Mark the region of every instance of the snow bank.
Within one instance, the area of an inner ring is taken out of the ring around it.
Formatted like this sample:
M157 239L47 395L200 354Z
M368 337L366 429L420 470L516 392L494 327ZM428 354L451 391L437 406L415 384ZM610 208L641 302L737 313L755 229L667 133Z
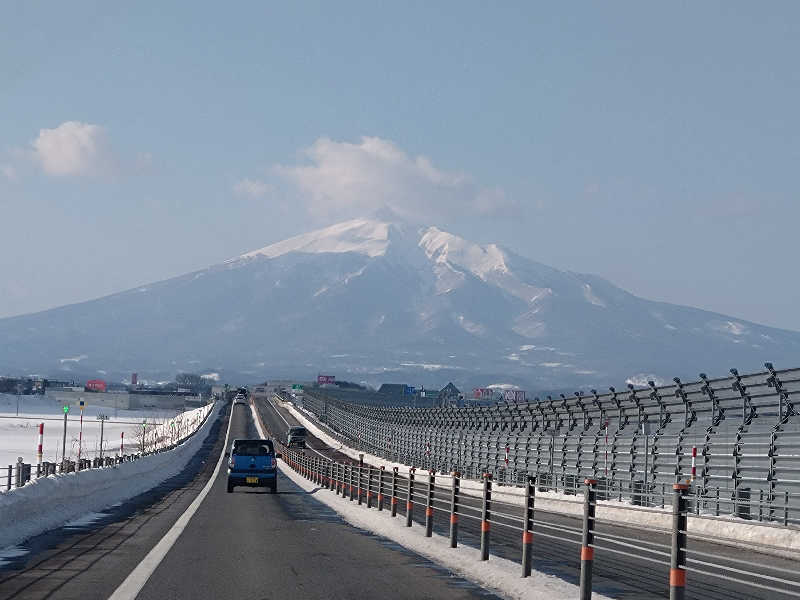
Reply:
M712 518L689 515L688 528L690 537L705 538L717 543L793 559L800 558L800 530L761 523L753 523L732 516ZM670 532L672 523L671 507L639 507L614 500L598 500L596 514L598 522L652 529L656 531ZM346 446L329 434L304 411L289 403L280 402L281 406L287 410L314 435L331 447L354 459L363 454L365 462L390 469L397 466L399 473L407 474L411 466L389 461L379 456L367 454ZM536 510L582 517L583 511L582 496L567 495L559 492L536 492ZM524 498L523 488L495 485L491 493L495 499L522 506ZM460 485L462 492L479 492L482 488L482 482L462 479ZM437 481L448 478L446 474L437 474Z
M221 403L215 403L209 416L197 432L175 449L111 467L86 470L75 473L62 474L36 479L23 487L0 494L0 548L15 544L41 533L61 526L88 513L94 512L142 493L156 486L165 480L178 474L196 453L207 436L213 423L219 415Z
M415 523L412 528L406 528L404 518L390 518L389 511L380 512L344 500L328 489L314 494L314 498L322 502L334 510L347 521L355 526L390 539L408 549L446 567L456 574L483 587L497 592L505 597L520 600L546 599L551 600L572 600L578 596L578 586L564 581L558 577L533 570L529 578L520 578L521 564L492 555L488 562L480 561L480 550L463 545L454 549L449 547L449 539L436 533L430 538L425 537L423 527ZM319 487L295 472L281 461L278 466L284 474L305 491L312 492ZM591 597L600 600L608 597L594 593Z

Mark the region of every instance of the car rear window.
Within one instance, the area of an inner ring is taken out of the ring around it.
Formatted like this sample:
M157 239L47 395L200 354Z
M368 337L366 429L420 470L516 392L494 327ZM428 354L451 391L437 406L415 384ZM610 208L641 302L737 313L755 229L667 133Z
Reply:
M237 443L233 450L233 455L256 456L264 456L274 454L274 449L271 441L245 441Z
M290 434L295 435L304 435L306 432L305 428L301 427L292 427L289 432Z

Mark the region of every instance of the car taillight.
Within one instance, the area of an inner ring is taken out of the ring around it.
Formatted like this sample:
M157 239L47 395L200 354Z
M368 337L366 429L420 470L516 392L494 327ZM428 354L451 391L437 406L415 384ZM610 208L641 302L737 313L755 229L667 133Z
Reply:
M275 468L277 463L276 464L276 460L273 456L270 460L270 466L271 468Z

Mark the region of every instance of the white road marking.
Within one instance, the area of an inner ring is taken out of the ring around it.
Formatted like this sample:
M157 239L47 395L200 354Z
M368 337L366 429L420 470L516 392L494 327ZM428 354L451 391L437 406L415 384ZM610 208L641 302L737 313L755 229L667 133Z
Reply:
M267 403L269 403L275 413L286 423L287 427L292 427L271 400L267 397ZM308 444L307 448L315 452L319 455L327 460L331 460L331 458ZM266 437L265 433L261 433L262 436ZM258 422L257 418L256 420L257 424ZM255 417L255 411L254 414L254 419Z
M211 477L199 494L175 523L120 585L109 598L109 600L134 600L182 533L214 484L225 458L230 432L234 405L232 404L225 441L217 464Z

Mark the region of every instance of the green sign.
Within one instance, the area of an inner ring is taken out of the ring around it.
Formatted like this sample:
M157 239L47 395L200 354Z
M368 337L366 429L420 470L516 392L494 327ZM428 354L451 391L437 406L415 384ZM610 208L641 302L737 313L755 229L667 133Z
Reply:
M303 386L299 384L293 384L292 387L293 390L303 390Z
M69 405L64 405L63 408L64 413L67 414L69 410Z

